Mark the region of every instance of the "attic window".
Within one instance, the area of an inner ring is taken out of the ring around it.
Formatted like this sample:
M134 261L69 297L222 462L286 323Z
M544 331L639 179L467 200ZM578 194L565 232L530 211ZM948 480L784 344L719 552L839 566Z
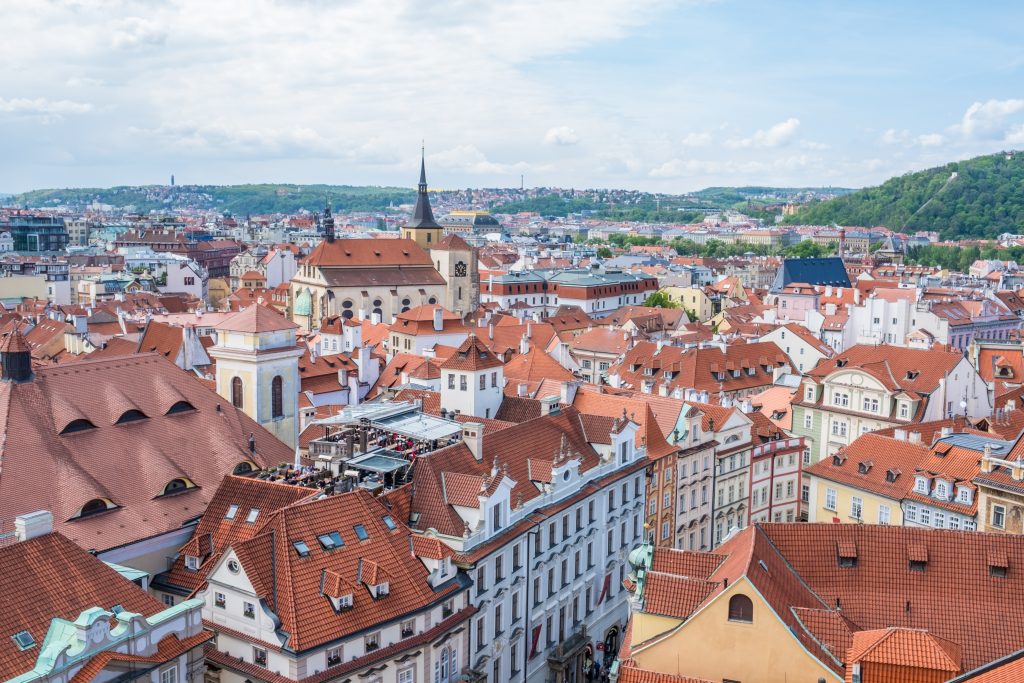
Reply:
M59 434L66 434L83 431L95 428L95 425L87 419L81 418L71 421Z
M31 648L35 646L36 642L33 636L28 631L22 630L11 636L14 641L20 650L23 651Z
M100 513L116 507L113 503L106 499L102 498L97 498L88 501L83 505L77 517L86 517Z
M254 523L259 515L259 509L255 508L251 508L247 517L246 521L249 523Z
M869 473L873 466L873 461L867 461L865 462L860 462L858 465L858 473L864 475Z
M911 380L915 379L919 376L919 371L915 370L909 370L906 374L906 379Z
M833 454L833 466L839 466L843 465L846 459L846 456L840 453Z
M901 473L898 469L889 469L886 474L886 482L893 483L897 480Z
M174 403L166 412L167 415L191 411L195 410L195 408L189 401L181 400Z
M122 414L114 424L121 424L146 419L146 415L140 411L135 409L129 409Z
M344 546L344 542L340 535L340 533L336 531L332 531L318 536L318 541L324 550L331 550L342 547Z
M167 495L176 493L187 490L194 487L194 484L183 478L177 478L170 481L164 488L163 495Z
M988 552L988 559L987 563L989 567L989 575L996 578L1006 578L1008 573L1008 567L1009 563L1006 551L997 550Z
M353 528L357 536L360 541L367 540L368 538L368 534L363 524L356 524Z
M856 545L851 542L841 542L837 544L838 567L852 568L857 566L857 552Z
M924 572L926 568L928 560L928 548L923 545L915 544L908 547L908 554L909 568L911 571Z
M296 552L299 557L308 557L310 552L309 548L304 540L299 540L292 543Z
M836 363L837 367L841 368L846 366L848 362L848 360L844 358L839 358Z
M237 513L238 509L238 505L233 504L229 506L229 507L225 515L225 519L232 520L234 519Z
M248 474L253 472L254 470L253 464L249 461L242 461L235 466L231 474L238 475L243 475Z
M384 523L389 530L393 531L397 529L397 525L392 517L387 515L382 518Z

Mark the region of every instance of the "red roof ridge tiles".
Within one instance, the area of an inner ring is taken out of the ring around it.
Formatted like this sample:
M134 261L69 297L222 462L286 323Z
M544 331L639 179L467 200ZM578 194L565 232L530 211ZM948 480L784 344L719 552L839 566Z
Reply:
M443 362L440 366L442 370L477 371L501 367L504 363L474 334L470 334L464 342L457 348L456 352Z

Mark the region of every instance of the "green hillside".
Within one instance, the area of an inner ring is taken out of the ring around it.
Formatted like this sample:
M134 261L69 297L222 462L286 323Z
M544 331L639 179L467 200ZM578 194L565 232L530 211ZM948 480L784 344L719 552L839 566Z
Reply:
M391 205L414 202L416 193L410 189L387 187L365 187L322 185L292 185L254 184L248 185L214 186L187 185L165 186L127 186L108 188L84 188L35 190L15 196L11 202L32 208L47 208L65 206L78 210L94 202L121 208L130 206L139 212L188 209L215 210L236 215L279 213L293 213L301 209L316 211L323 208L325 197L330 196L334 207L341 211L384 211Z
M975 158L893 178L878 186L863 189L842 197L810 204L792 216L787 217L786 223L820 225L835 223L846 226L884 226L894 230L917 231L922 230L937 231L945 239L993 237L1005 232L1024 233L1024 155L1017 153L1000 153Z

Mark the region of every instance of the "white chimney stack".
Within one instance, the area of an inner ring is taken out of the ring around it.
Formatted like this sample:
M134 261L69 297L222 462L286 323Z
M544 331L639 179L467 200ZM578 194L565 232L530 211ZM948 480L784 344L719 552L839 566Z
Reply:
M443 330L443 308L439 306L433 310L433 326L434 330L439 332Z
M462 439L477 461L482 461L483 456L482 449L482 441L484 426L482 423L468 422L462 425Z
M53 516L49 511L43 510L37 511L20 515L15 518L15 536L20 541L25 541L54 532L53 531Z

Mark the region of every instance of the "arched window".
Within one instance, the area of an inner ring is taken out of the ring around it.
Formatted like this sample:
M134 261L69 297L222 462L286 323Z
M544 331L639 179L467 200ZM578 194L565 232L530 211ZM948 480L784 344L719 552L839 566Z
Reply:
M63 434L67 434L92 429L96 428L94 424L88 420L83 418L79 418L68 423L60 433Z
M170 481L164 488L163 494L166 495L186 490L193 487L186 479L181 478L177 478Z
M122 424L139 420L146 419L147 415L136 409L127 410L117 419L116 424Z
M85 517L103 512L116 506L114 506L105 499L101 498L98 498L87 501L82 507L78 516L79 517Z
M273 378L271 389L271 404L272 418L276 418L283 417L283 390L282 386L283 382L282 377L278 375Z
M753 619L753 607L751 599L745 595L741 594L737 594L730 597L728 608L728 620L733 621L751 623Z
M237 377L234 377L231 382L231 401L233 406L240 409L243 407L243 384L241 378Z
M176 402L168 409L166 414L173 414L195 410L195 407L189 402L185 400L180 400Z
M252 473L255 469L251 461L246 460L239 463L234 467L233 472L234 475L244 475Z

